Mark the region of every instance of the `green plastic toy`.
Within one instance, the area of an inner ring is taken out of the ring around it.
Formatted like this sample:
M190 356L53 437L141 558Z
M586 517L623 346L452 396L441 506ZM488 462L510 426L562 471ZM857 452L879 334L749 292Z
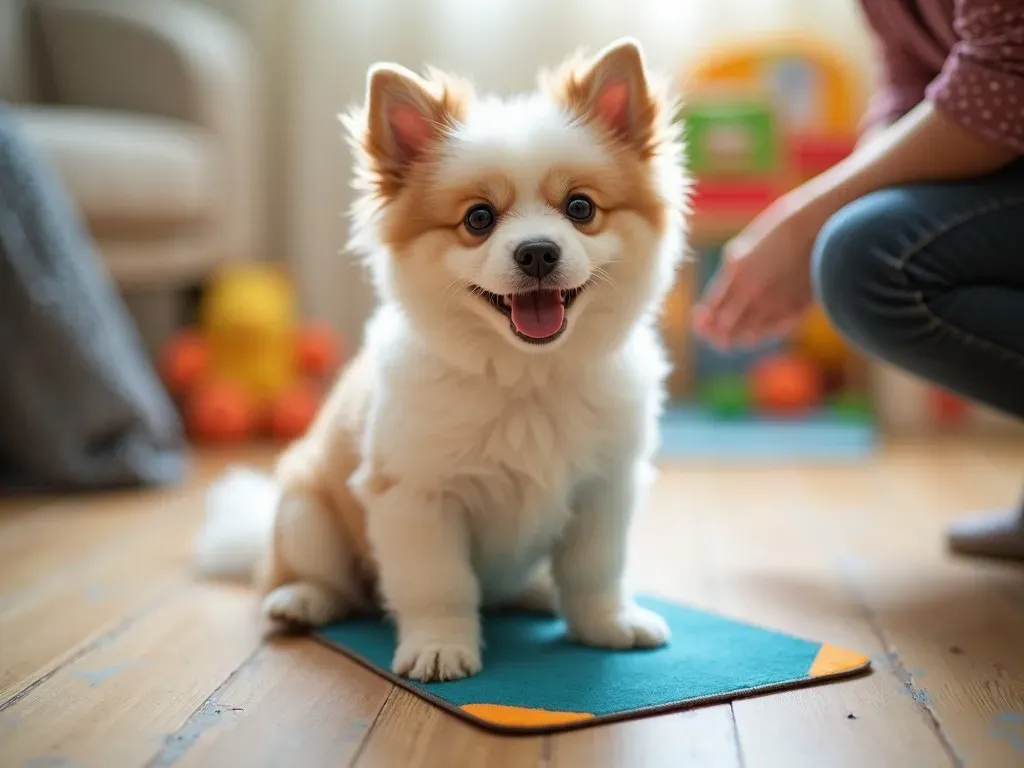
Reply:
M870 398L862 392L847 390L837 394L833 405L835 413L839 418L848 421L870 421L874 413Z
M731 176L752 177L771 174L779 169L780 155L772 110L768 103L751 100L706 100L686 108L683 117L691 172L698 176L713 177Z
M720 418L738 418L749 414L752 407L752 400L749 386L744 376L740 375L718 375L708 379L701 388L700 398L702 402L712 414Z

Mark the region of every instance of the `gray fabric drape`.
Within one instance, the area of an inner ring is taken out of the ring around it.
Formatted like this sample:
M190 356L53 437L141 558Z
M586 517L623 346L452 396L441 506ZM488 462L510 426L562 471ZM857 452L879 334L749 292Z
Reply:
M52 490L92 489L173 482L181 478L184 468L184 444L178 416L146 356L131 319L53 169L27 142L11 109L0 103L0 490L28 488Z

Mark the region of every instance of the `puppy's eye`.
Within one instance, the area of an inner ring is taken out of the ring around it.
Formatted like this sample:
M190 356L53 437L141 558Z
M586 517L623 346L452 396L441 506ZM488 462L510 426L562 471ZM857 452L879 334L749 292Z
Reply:
M496 213L492 206L485 204L478 204L468 210L464 218L464 224L467 230L472 234L481 236L489 232L494 226L496 222Z
M574 194L567 199L564 210L567 217L577 223L587 223L592 220L595 214L595 206L592 200L584 194Z

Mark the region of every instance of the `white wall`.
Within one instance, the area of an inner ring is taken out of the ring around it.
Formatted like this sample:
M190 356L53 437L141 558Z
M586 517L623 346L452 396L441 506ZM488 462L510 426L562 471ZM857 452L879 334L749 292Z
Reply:
M247 31L256 50L259 81L262 93L261 113L263 117L262 135L264 155L261 166L264 177L260 200L262 210L261 233L258 256L276 260L287 259L289 248L286 241L290 202L285 184L289 160L287 143L288 85L291 78L291 24L296 13L306 4L306 0L192 0L212 7L238 23Z

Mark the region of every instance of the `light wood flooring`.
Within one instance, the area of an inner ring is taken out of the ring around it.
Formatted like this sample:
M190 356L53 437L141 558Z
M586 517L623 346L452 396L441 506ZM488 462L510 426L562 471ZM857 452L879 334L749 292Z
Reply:
M0 500L0 765L24 768L240 766L444 766L526 767L675 766L743 768L915 768L1024 766L1024 568L952 559L942 551L943 524L959 511L1009 504L1024 484L1024 446L948 440L932 444L891 444L876 458L858 465L781 468L667 465L634 537L637 579L643 588L751 621L862 650L874 658L875 672L853 680L548 737L496 737L470 727L314 642L300 638L264 641L253 595L243 588L197 583L190 571L191 548L201 520L203 484L232 460L268 464L270 452L198 456L196 472L184 487L158 492Z

